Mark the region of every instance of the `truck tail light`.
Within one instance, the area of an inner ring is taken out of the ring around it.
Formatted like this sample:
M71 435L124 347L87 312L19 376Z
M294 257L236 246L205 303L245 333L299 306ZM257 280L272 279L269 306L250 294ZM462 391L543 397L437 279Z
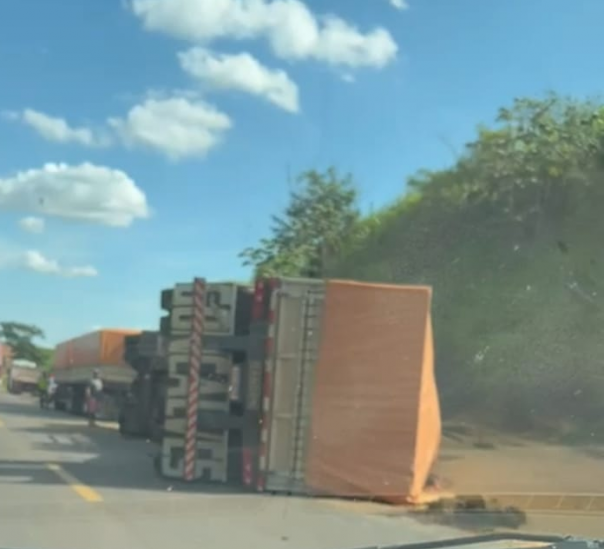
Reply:
M253 298L252 315L252 319L257 321L262 319L264 311L264 296L265 288L264 281L260 279L256 281L255 286Z
M263 491L265 487L266 475L268 464L269 443L271 434L271 426L272 398L273 388L272 384L273 368L273 361L275 349L275 340L276 328L275 323L277 319L276 310L278 302L277 291L280 285L280 281L277 277L267 280L267 285L270 291L268 311L266 312L267 328L267 332L265 343L264 369L262 399L262 412L260 426L260 438L258 464L259 473L256 482L256 490Z
M246 486L252 486L254 479L253 456L252 449L248 447L244 447L242 450L242 468L243 484Z

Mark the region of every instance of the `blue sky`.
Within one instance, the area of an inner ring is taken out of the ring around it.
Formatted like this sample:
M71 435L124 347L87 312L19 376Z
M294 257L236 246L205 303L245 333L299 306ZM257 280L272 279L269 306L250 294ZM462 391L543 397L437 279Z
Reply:
M236 254L267 233L270 216L285 206L289 190L288 174L334 166L355 176L364 209L384 205L405 191L405 178L420 168L436 168L449 164L480 123L490 123L497 109L518 96L542 94L548 90L583 97L603 94L603 4L598 0L409 0L398 7L388 0L307 1L195 0L5 0L0 6L0 319L36 323L46 331L48 345L99 326L156 328L160 315L159 290L198 274L212 280L249 278Z

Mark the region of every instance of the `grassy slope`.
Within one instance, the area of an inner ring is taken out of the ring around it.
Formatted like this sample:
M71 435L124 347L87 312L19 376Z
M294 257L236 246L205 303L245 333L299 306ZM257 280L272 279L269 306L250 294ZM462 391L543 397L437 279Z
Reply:
M530 231L493 216L486 205L457 212L439 212L424 206L422 201L408 197L366 221L371 233L348 256L337 259L330 269L333 276L385 282L426 283L434 287L433 313L437 355L437 371L445 416L478 414L487 421L517 430L551 429L562 436L601 436L603 423L603 239L601 229L603 218L602 188L593 196L582 199L563 216L541 222Z

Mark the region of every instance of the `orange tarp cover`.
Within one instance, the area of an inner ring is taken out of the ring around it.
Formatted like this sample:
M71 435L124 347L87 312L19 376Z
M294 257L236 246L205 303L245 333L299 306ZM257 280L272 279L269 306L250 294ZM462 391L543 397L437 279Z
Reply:
M123 359L124 347L124 341L126 336L139 334L141 332L136 330L107 329L94 332L83 335L58 344L55 349L54 360L54 367L59 369L83 366L101 366L105 365L122 366L127 366Z
M420 496L438 452L441 431L440 412L434 373L433 344L430 311L431 291L429 287L381 285L328 280L323 318L322 337L315 374L311 431L306 476L307 485L319 492L340 496L372 497L395 503L412 501Z

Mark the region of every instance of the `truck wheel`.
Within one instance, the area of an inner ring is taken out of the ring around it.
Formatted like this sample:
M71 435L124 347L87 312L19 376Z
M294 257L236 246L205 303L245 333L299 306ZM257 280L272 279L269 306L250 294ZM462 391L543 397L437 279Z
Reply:
M161 469L161 456L159 452L153 457L153 467L156 474L162 477L163 477Z
M85 415L85 410L84 406L85 402L85 388L81 386L77 386L73 388L71 396L71 413L76 415L81 416Z

